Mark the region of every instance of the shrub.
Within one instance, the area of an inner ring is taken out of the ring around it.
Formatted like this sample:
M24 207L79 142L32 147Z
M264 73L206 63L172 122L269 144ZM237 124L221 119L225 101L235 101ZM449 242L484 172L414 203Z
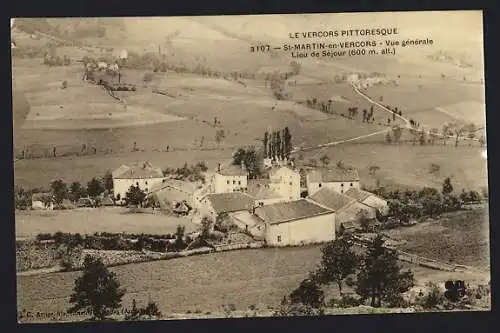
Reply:
M362 302L360 299L348 294L344 294L340 299L340 300L336 302L336 305L339 307L343 308L354 307L358 306L362 304Z
M439 305L440 305L444 304L446 300L444 296L444 294L437 284L432 282L430 282L426 285L428 289L428 293L424 295L419 303L423 308L428 310L433 309L434 309Z

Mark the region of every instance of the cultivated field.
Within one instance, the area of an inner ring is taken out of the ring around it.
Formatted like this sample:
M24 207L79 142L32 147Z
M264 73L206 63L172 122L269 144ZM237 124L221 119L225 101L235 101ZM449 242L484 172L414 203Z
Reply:
M217 253L163 261L127 265L111 268L127 291L122 305L129 308L133 297L141 304L151 299L157 303L161 311L165 314L192 311L211 312L220 311L223 305L234 304L237 310L245 310L252 304L264 310L268 306L278 306L283 297L295 289L298 285L319 262L321 254L318 246L298 248L246 250ZM49 312L63 311L69 307L68 300L74 284L74 280L81 272L71 272L34 276L18 276L18 306L20 310ZM464 273L445 273L405 264L404 267L412 269L420 286L431 280L441 282L449 278L471 280L484 278L484 276Z
M72 210L58 211L22 211L16 212L16 237L20 238L33 237L40 233L54 233L58 231L70 233L91 234L96 232L125 233L132 233L163 234L174 233L178 225L186 226L186 233L197 229L197 226L191 223L190 219L186 218L179 218L158 213L130 213L127 209L118 207L108 208L80 208Z

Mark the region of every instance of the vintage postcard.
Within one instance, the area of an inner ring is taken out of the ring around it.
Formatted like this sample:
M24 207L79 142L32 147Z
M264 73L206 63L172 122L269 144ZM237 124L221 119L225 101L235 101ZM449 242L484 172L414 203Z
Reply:
M11 25L15 190L15 211L18 323L150 320L453 311L487 311L491 310L486 125L482 11L434 11L180 17L42 18L12 18Z

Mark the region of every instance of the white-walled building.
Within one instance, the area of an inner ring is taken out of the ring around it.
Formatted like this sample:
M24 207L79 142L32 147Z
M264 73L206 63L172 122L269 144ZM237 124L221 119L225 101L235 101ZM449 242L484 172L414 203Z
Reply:
M31 208L34 210L53 210L54 208L54 201L52 193L46 192L48 193L33 193L31 199L32 203Z
M115 198L119 197L122 201L131 186L139 186L140 189L148 193L151 188L163 182L165 178L161 169L154 167L147 161L143 163L129 167L124 165L112 172L113 182L113 189Z
M345 192L346 195L355 199L360 203L367 207L378 211L383 214L388 214L388 202L381 198L370 192L365 191L358 188L352 188Z
M350 188L355 188L359 189L360 185L360 180L359 175L356 169L338 168L329 169L325 168L311 170L307 173L306 178L308 194L310 196L312 195L322 188L327 187L341 194L347 192Z
M282 166L272 170L269 174L270 182L270 187L277 193L288 201L300 199L300 173L287 166Z
M336 221L336 232L338 233L343 226L344 231L351 228L361 228L361 218L363 217L372 220L376 218L376 213L374 209L359 202L354 198L347 195L339 193L329 188L324 187L309 198L311 200L324 207L335 211Z
M248 181L248 187L246 193L252 197L255 201L256 206L263 205L267 205L287 201L283 196L272 188L271 187L271 183L269 179L252 179Z
M295 201L279 203L258 207L255 209L254 213L262 222L265 227L264 237L267 244L273 246L282 246L297 245L330 241L335 239L335 213L331 210L325 208L305 199L301 199Z
M229 193L247 190L248 174L247 170L243 167L232 165L230 165L223 167L220 164L212 178L211 189L211 193Z

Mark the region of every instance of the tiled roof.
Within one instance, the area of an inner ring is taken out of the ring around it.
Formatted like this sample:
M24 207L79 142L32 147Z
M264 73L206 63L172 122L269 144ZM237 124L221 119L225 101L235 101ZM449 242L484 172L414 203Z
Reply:
M262 180L249 180L247 187L247 194L254 198L256 200L270 199L282 197L278 193L271 188L269 186L270 181L266 179Z
M338 193L332 189L326 188L322 188L311 196L310 199L318 203L335 211L337 211L343 207L348 205L356 201L356 199L343 194Z
M373 195L372 193L355 188L350 188L349 190L345 192L346 195L357 200L357 201L362 202L369 197Z
M255 214L266 223L274 224L296 220L334 212L322 207L314 203L303 199L301 199L296 201L272 204L259 207L255 209Z
M329 169L323 168L321 169L313 170L308 173L309 181L314 182L341 182L358 181L360 180L359 175L356 169L351 169L337 168Z
M225 166L221 166L221 169L216 171L218 172L216 173L226 176L246 176L247 174L248 173L239 166L233 165L232 164Z
M121 165L121 166L112 172L112 177L115 178L115 177L120 175L126 171L126 170L130 169L130 167L126 165Z
M253 207L254 202L253 198L248 195L244 193L238 192L231 192L233 193L228 193L210 194L205 197L210 201L212 206L216 213L231 212L240 211L250 209Z
M262 223L262 220L260 219L256 216L247 211L241 211L243 212L232 213L231 216L232 218L241 222L246 225L250 228L258 224Z
M124 171L120 173L116 172L113 177L119 179L135 179L158 178L163 178L163 173L161 169L153 167L149 162L145 162L138 165L136 165L127 169L124 168ZM114 170L117 171L119 170Z
M269 172L269 175L272 176L279 171L283 170L281 169L286 169L288 171L292 173L298 173L298 171L293 170L291 167L287 166L278 166L280 167L276 167L272 168Z

